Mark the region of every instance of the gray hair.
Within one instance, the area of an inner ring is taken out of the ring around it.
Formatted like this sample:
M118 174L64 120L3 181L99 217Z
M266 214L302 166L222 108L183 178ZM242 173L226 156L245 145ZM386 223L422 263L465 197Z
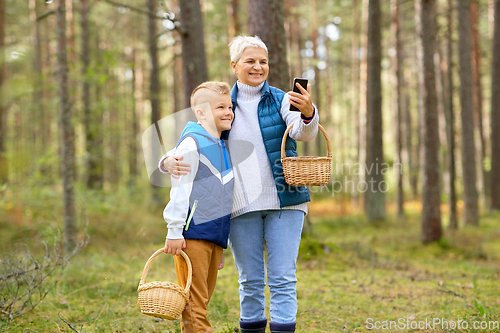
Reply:
M265 50L268 55L268 49L264 42L257 36L253 37L249 36L241 36L241 35L234 38L229 45L230 49L230 55L231 61L237 63L245 49L248 47L252 47L261 48Z

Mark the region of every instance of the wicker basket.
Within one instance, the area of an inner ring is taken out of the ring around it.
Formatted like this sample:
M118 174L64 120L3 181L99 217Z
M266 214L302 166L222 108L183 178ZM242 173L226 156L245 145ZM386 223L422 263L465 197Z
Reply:
M286 157L285 148L285 144L287 136L294 124L293 122L287 129L284 134L281 147L281 160L286 183L292 186L321 186L327 184L330 178L332 163L331 143L327 134L323 127L318 123L318 127L325 137L328 148L328 153L327 157L313 157L309 156L301 157Z
M190 260L186 253L182 251L181 254L187 263L188 269L188 276L185 290L175 283L167 282L157 282L144 283L151 263L156 256L162 253L165 249L161 248L154 253L149 259L145 265L138 289L139 294L138 301L142 313L148 315L163 319L174 320L178 319L185 307L189 299L189 291L192 280L192 268Z

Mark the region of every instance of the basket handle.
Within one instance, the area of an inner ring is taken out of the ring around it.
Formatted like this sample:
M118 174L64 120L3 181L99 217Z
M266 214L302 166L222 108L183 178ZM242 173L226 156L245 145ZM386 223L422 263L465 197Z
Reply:
M149 267L152 261L159 255L164 252L164 248L160 248L150 257L145 265L141 278L139 286L144 285L149 268ZM192 266L189 258L185 252L181 250L181 256L183 257L187 264L188 270L188 276L186 284L185 291L188 292L190 288L192 281Z
M288 128L287 128L283 136L283 138L281 146L281 159L282 159L286 158L285 145L287 136L289 132L292 128L295 123L294 121ZM325 138L327 143L328 153L327 157L332 157L331 147L331 143L329 138L324 128L318 123L318 128L323 134Z

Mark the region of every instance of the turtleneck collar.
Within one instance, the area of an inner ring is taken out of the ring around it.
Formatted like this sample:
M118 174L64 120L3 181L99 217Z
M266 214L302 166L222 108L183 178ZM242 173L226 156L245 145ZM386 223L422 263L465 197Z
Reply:
M237 81L238 93L238 101L248 101L256 99L260 99L262 87L263 87L265 82L264 82L257 86L252 86L244 84L239 81Z

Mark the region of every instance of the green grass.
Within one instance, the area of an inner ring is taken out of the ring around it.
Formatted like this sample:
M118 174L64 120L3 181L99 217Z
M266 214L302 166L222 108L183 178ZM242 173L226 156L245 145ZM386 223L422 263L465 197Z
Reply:
M400 329L399 332L494 332L499 330L473 330L472 321L500 321L500 216L482 216L480 229L464 228L454 233L447 232L440 242L424 246L420 242L419 215L410 211L404 222L399 223L392 219L380 224L372 225L359 215L312 217L313 233L303 237L300 249L297 275L299 308L297 319L297 332L367 332L367 318L380 322L406 320L417 322L438 318L456 322L463 320L470 322L468 330L436 329ZM73 258L61 281L33 311L10 322L0 322L0 331L13 332L72 332L65 320L80 332L180 332L178 322L160 321L141 314L137 302L137 288L145 262L153 252L164 245L165 227L161 215L162 207L152 207L144 190L137 189L137 193L118 192L105 198L98 194L78 191L77 202L80 213L85 209L90 242L85 250ZM46 189L19 191L17 197L8 193L0 200L0 253L6 254L19 242L31 244L36 252L36 240L50 237L54 225L62 226L62 214L58 191ZM238 279L230 251L225 251L226 266L220 273L217 287L209 308L209 316L216 332L233 333L239 317ZM152 263L147 281L176 281L172 257L163 254ZM374 328L371 332L383 332ZM80 228L84 224L81 217Z

